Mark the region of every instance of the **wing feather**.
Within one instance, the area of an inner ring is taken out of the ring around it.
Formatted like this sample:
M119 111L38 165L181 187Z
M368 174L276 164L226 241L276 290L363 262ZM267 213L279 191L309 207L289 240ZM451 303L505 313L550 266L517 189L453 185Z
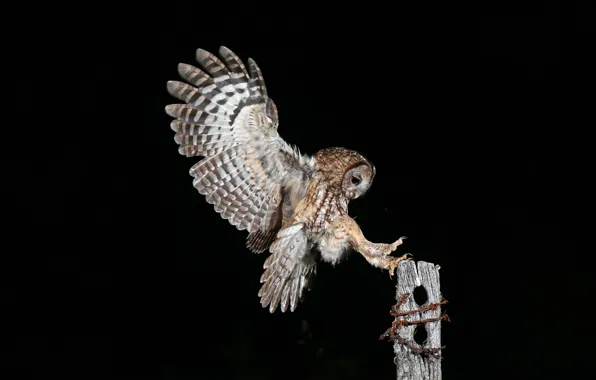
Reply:
M182 63L178 65L178 73L187 83L179 81L168 81L167 86L168 93L185 103L167 105L165 112L174 118L170 125L175 134L174 139L179 146L179 153L188 157L200 156L205 157L188 171L193 178L193 185L206 199L222 217L241 230L247 229L249 233L266 232L275 227L277 212L283 197L283 187L293 176L302 177L314 169L314 159L303 155L288 145L277 133L278 121L277 110L274 103L268 96L261 70L252 58L248 60L248 69L230 49L222 46L219 51L222 59L202 49L197 49L196 58L201 68ZM271 238L255 240L255 249L259 250L270 244Z
M271 255L266 259L263 266L265 270L260 279L262 286L258 293L263 307L269 307L269 311L273 313L279 305L282 312L287 310L294 311L302 297L309 280L316 270L316 263L306 233L304 223L297 223L280 230L276 236L276 240L270 246Z

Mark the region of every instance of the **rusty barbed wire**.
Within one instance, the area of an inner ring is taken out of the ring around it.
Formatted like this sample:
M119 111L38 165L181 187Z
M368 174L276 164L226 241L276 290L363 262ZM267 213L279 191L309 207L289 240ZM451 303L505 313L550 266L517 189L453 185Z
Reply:
M400 345L404 345L414 353L421 355L430 356L436 359L440 359L441 355L441 350L445 347L437 348L417 347L413 343L398 335L397 330L406 326L429 323L444 320L451 322L451 321L446 313L444 313L438 317L408 321L404 318L398 318L430 310L436 310L439 306L449 303L446 299L442 298L439 302L427 305L414 310L403 312L399 311L400 307L404 304L411 295L411 293L406 293L400 297L396 305L394 305L390 311L390 315L396 317L390 328L385 331L379 338L381 340L388 337L390 342L397 341Z

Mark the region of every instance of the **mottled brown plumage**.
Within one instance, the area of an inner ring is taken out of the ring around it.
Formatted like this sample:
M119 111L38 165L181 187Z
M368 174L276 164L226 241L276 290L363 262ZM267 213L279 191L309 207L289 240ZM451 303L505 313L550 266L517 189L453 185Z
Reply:
M279 123L276 105L268 96L261 71L252 59L248 59L248 71L240 59L229 49L221 47L219 52L222 59L201 49L197 49L197 60L202 69L184 64L178 66L179 75L188 83L169 81L167 87L169 93L184 102L166 106L166 113L174 118L171 124L180 153L188 157L200 156L204 158L195 164L190 170L194 186L223 218L240 230L248 230L247 247L256 254L268 250L271 254L265 261L259 294L262 306L274 312L279 305L282 311L295 310L316 269L318 251L322 260L336 265L349 247L357 251L373 266L393 271L398 262L406 258L388 256L402 243L403 237L391 244L369 242L347 211L349 201L363 195L371 185L375 175L375 166L358 152L338 147L322 149L313 156L304 155L284 141L277 132Z

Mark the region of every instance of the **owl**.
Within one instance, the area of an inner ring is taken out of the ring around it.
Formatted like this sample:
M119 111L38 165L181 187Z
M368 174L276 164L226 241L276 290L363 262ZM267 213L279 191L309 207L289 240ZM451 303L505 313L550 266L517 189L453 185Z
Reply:
M389 255L404 241L405 235L390 244L368 242L354 219L348 215L348 205L350 201L364 195L371 185L376 173L375 167L366 157L355 151L339 147L322 149L313 155L305 155L282 139L278 132L279 119L276 105L268 95L262 73L254 60L248 58L248 69L235 53L222 45L218 57L202 49L197 49L196 56L200 68L185 64L178 64L178 74L186 81L167 81L167 91L183 103L166 105L165 112L173 118L171 125L179 153L187 157L203 157L189 170L194 186L224 219L237 228L248 232L246 243L248 249L255 253L270 252L263 265L259 295L261 305L272 313L279 307L282 312L295 310L316 271L317 261L337 264L349 249L357 251L373 266L393 272L398 263L409 255L394 257Z

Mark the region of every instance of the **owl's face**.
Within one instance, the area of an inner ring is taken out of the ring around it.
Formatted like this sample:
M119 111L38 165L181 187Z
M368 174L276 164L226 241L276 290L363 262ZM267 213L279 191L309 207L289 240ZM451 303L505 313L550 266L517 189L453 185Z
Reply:
M365 194L370 187L374 178L376 170L374 166L367 162L362 162L347 170L343 177L341 186L346 198L350 199L355 199Z
M372 184L376 171L374 165L366 158L361 154L355 151L338 147L321 149L315 156L317 169L324 174L327 182L341 188L341 195L350 200L357 198L365 194Z

